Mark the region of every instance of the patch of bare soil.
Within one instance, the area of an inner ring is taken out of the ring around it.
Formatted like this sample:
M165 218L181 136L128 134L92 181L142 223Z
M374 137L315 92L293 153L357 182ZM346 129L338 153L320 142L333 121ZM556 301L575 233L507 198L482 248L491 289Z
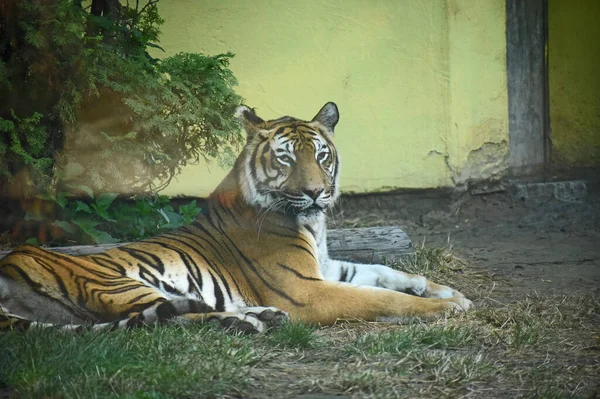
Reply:
M416 246L424 241L428 245L438 246L450 244L454 252L468 259L472 267L485 271L497 277L496 295L500 297L512 298L535 292L547 294L600 294L600 190L592 185L587 196L579 201L566 202L553 198L538 198L520 199L509 193L473 196L468 193L456 198L446 195L418 193L344 199L331 220L332 227L341 227L383 225L397 225L404 229Z

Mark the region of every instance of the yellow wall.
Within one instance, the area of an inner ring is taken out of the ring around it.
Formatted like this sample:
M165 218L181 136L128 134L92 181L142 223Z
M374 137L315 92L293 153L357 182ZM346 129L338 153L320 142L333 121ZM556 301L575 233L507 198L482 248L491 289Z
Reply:
M550 118L553 161L566 165L587 166L600 165L600 12L600 0L549 0L549 37L548 42L550 105Z
M327 100L337 102L342 117L336 129L336 139L343 161L341 185L343 191L361 192L406 188L426 188L458 185L502 172L507 151L508 127L505 58L505 11L503 2L495 0L422 0L414 1L346 0L342 1L310 0L296 1L274 0L162 0L159 4L160 13L166 20L161 41L168 55L183 51L213 54L230 51L236 54L231 66L240 83L237 90L263 119L287 115L310 119ZM208 168L202 164L188 167L164 192L169 195L207 195L226 173L215 164Z

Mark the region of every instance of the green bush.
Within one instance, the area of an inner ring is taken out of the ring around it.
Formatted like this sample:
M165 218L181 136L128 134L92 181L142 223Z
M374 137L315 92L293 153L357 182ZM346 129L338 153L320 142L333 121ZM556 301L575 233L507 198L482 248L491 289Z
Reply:
M148 193L160 190L187 164L211 157L224 162L233 158L233 149L241 140L238 123L232 114L243 99L232 90L237 83L228 66L233 55L229 53L212 56L182 53L161 60L150 56L149 49L156 48L162 23L155 1L121 4L116 0L93 0L90 8L82 8L80 0L26 0L11 3L2 9L4 23L0 23L0 166L0 177L10 183L23 170L27 171L30 193L68 191L60 179L61 171L74 165L82 169L74 183L88 185L93 192Z
M201 211L194 200L185 205L180 205L176 211L166 196L146 197L128 201L118 200L118 195L113 193L106 193L95 196L91 192L88 198L82 199L72 198L70 193L60 192L52 195L40 196L45 200L56 204L55 220L48 220L47 216L29 210L25 216L25 220L32 220L58 227L63 233L60 238L49 237L54 240L53 244L75 243L88 244L102 244L133 241L154 236L160 233L191 223ZM43 244L36 238L27 239L27 243L38 245Z

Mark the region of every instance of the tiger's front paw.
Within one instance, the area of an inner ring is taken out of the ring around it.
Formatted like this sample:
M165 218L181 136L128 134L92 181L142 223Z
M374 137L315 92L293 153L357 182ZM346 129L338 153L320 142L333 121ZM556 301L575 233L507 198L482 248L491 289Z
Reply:
M238 313L230 313L222 312L220 313L211 313L207 314L207 321L218 325L222 328L227 331L239 332L247 334L256 334L265 332L267 328L265 323L259 320L254 317Z
M404 289L404 292L417 296L428 298L437 298L441 299L450 298L465 298L465 296L459 291L444 285L434 283L421 276L413 276L409 281L408 287Z
M243 308L242 311L245 315L257 318L259 320L265 323L268 328L279 328L283 324L288 321L289 321L289 317L288 313L277 308L273 307L250 307L246 308Z
M447 286L438 284L428 281L426 289L423 296L430 298L465 298L465 295L460 292L459 291Z
M237 332L252 334L262 333L267 330L267 325L263 322L255 317L249 316L242 313L234 312L212 312L208 313L188 313L177 316L169 320L170 323L182 325L199 323L209 323L217 325L226 331Z
M451 306L451 310L455 312L461 312L466 311L474 307L474 305L472 301L468 299L463 295L459 293L462 296L453 297L453 300L450 302Z
M427 281L427 286L423 296L428 298L449 299L449 303L452 311L455 312L466 311L474 306L472 301L466 298L466 296L457 290L447 286Z

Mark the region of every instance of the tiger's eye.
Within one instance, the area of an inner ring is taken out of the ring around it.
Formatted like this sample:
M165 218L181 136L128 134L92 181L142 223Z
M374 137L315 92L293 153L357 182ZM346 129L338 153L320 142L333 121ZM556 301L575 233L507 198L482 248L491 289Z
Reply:
M321 162L325 161L328 157L329 153L327 152L322 152L317 155L317 159L320 163Z
M281 163L286 164L291 164L293 163L293 159L287 155L283 155L278 157L277 156L277 160Z

